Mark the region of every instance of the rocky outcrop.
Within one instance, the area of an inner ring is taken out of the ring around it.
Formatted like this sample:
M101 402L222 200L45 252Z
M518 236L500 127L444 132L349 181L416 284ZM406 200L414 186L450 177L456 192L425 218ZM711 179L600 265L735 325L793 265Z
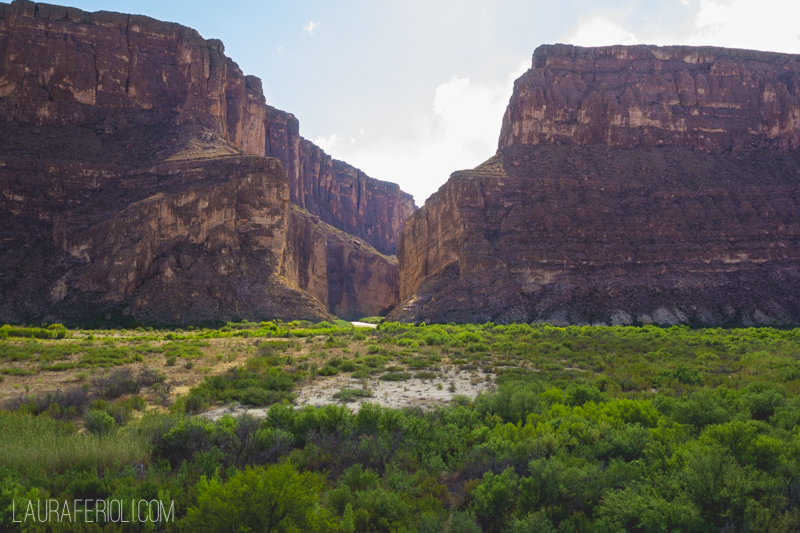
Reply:
M178 152L152 166L129 169L112 161L103 163L78 154L32 162L32 158L4 157L0 169L0 209L4 227L11 228L0 244L0 320L18 322L37 320L75 322L99 320L133 320L141 322L196 323L200 321L303 317L314 320L330 318L325 305L280 276L287 243L289 183L278 160L233 153L225 142L193 140ZM28 125L9 126L19 139L43 137L55 145L77 141L86 147L98 142L122 150L130 141L121 136L114 140L80 127L35 129Z
M617 46L598 48L585 48L568 45L550 45L537 48L533 56L533 67L515 82L513 95L503 119L499 150L518 144L534 145L545 142L585 145L600 144L623 149L675 146L717 153L762 148L793 150L800 148L800 59L795 55L706 47Z
M293 206L289 219L287 237L289 244L284 252L283 275L294 284L318 299L333 313L342 318L353 320L366 316L383 316L393 309L399 300L398 286L399 282L399 273L396 259L379 253L364 241L324 223L318 217Z
M406 219L416 208L412 196L402 191L396 184L373 179L347 163L333 159L317 146L299 135L299 123L292 114L267 107L266 119L267 143L266 155L278 158L283 162L292 184L291 201L330 225L364 239L382 253L392 255L396 254L398 234Z
M458 172L407 221L399 242L401 301L389 318L419 322L546 321L558 323L755 325L800 323L800 161L798 112L800 57L744 51L702 48L614 47L594 49L556 46L537 48L532 69L518 80L505 117L498 154L475 170ZM674 82L688 76L695 80L695 101ZM598 110L596 101L610 103Z
M336 162L294 132L293 141L301 150L273 151L276 110L266 106L259 78L244 75L217 40L205 40L193 29L144 17L104 12L86 13L76 9L17 0L0 6L0 241L0 321L23 322L46 321L80 322L109 319L178 323L246 318L330 319L329 309L346 316L359 317L389 308L397 302L397 264L357 237L364 236L390 252L403 219L414 203L394 185L372 180L345 164ZM311 219L290 205L296 191L313 190L307 183L298 184L317 164L314 208L321 214ZM356 234L348 235L323 223L327 220Z
M399 228L415 207L411 196L401 191L397 185L373 179L345 163L334 161L313 143L299 137L299 125L293 115L266 106L260 79L244 75L238 65L224 54L224 45L216 39L205 40L194 29L141 16L106 12L88 13L71 8L19 0L0 6L0 119L21 121L39 125L81 125L111 132L134 126L197 122L245 153L278 158L283 163L292 184L291 200L335 227L365 239L382 252L395 254Z

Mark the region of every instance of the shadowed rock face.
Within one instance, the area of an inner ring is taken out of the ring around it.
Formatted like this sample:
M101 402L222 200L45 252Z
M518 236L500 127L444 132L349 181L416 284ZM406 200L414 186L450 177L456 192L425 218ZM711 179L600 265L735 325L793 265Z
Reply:
M344 319L353 320L366 316L384 315L393 309L399 300L398 286L399 276L396 258L382 255L364 241L324 223L319 218L293 206L290 213L287 236L289 243L284 254L283 272L287 279L322 302L336 315Z
M0 118L42 125L84 125L110 132L137 125L198 122L246 153L279 158L290 177L292 201L332 225L365 239L383 253L395 254L399 229L415 208L412 197L401 191L397 185L373 179L348 164L333 160L312 143L299 136L299 124L293 115L266 106L260 79L244 75L236 63L224 55L224 46L218 39L204 40L194 29L141 16L106 12L87 13L73 8L23 1L0 5Z
M389 316L410 321L500 322L542 320L560 323L693 323L715 325L800 324L800 156L798 116L800 57L744 51L702 48L614 47L594 49L556 46L536 49L533 68L518 80L505 117L498 155L472 171L458 172L407 221L399 245L401 305ZM695 80L695 100L677 90L674 82L685 74ZM621 103L596 109L596 99Z
M406 219L416 208L412 197L400 189L398 185L374 179L348 164L331 158L321 149L299 135L299 123L292 114L267 107L266 119L267 141L266 155L280 159L289 175L291 184L291 201L328 224L364 239L382 253L396 255L398 235Z
M297 228L303 218L289 205L299 187L290 154L273 153L269 133L276 110L265 105L260 79L244 75L217 40L205 40L193 29L138 16L104 12L87 13L71 8L18 1L0 7L0 321L80 321L128 316L141 321L183 323L211 320L278 318L330 319L329 309L354 317L393 306L397 300L397 264L367 244L324 223L328 221L391 250L403 218L413 209L413 201L396 187L367 177L343 163L336 163L342 170L325 173L327 191L347 191L360 182L356 195L318 193L317 208L328 215L314 222L309 243L324 242L323 253L317 256ZM294 139L315 156L299 157L301 167L311 161L331 162L321 150L296 135ZM299 288L313 274L302 269L321 263L327 275Z

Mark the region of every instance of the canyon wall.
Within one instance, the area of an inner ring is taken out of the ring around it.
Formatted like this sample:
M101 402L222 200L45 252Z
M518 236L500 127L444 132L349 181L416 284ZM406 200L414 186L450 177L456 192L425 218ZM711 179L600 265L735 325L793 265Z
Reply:
M458 172L407 221L398 246L401 303L389 318L418 322L547 321L558 323L751 325L800 323L800 85L800 56L725 49L647 46L587 48L558 45L537 48L531 69L517 81L505 116L497 155L474 170Z
M322 222L320 218L293 206L288 223L288 241L290 245L286 247L283 265L283 273L291 282L319 300L334 314L345 319L354 320L366 316L382 316L392 310L399 300L399 275L397 261L378 252L364 241Z
M795 55L706 47L617 46L598 48L585 48L568 45L550 45L537 48L533 56L533 67L515 82L513 95L503 119L499 150L518 144L534 145L545 142L587 145L600 144L623 149L675 146L717 153L767 148L793 150L800 148L800 63Z
M266 106L260 79L244 75L218 40L205 40L193 29L144 17L104 12L86 13L76 9L17 0L0 6L0 260L0 322L124 320L177 323L246 318L331 319L330 311L355 318L388 310L398 301L397 262L379 252L394 253L399 227L414 207L412 199L395 185L373 180L346 164L334 160L299 136L295 117ZM290 125L292 136L278 134L277 115ZM274 143L282 138L287 146L282 152ZM314 215L290 206L294 200Z
M11 123L0 129L0 221L4 229L0 250L0 322L60 321L68 323L110 320L167 323L196 323L201 321L275 318L320 320L331 318L324 304L280 276L287 242L289 183L280 163L276 159L240 154L205 130L179 127L153 132L152 128L137 128L110 135L78 126L52 127ZM133 146L166 145L176 136L175 149L168 158L153 158L150 165L134 166L149 156L136 151ZM40 142L47 142L47 150L40 149Z
M266 155L278 158L283 162L292 184L291 201L329 224L348 233L361 237L382 253L392 255L396 253L398 236L406 218L412 214L416 208L412 196L404 192L395 184L374 179L344 162L333 159L317 146L299 135L299 123L293 114L267 107L266 118Z
M137 125L195 122L206 127L245 153L279 158L284 165L292 184L291 200L335 227L364 238L383 253L396 253L397 234L405 218L415 209L412 197L393 184L373 179L345 163L334 161L315 145L299 136L299 125L293 115L266 106L260 79L244 75L238 65L224 54L224 45L217 39L204 39L194 29L141 16L107 12L88 13L72 8L18 0L10 4L0 4L0 119L21 121L41 125L83 125L111 132Z

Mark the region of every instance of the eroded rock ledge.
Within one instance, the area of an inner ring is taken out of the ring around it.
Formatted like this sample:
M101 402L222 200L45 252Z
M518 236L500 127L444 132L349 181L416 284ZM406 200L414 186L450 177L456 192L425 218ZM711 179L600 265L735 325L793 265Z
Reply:
M399 245L401 304L389 317L418 322L549 321L558 323L755 325L800 323L800 142L800 56L723 49L650 46L587 48L557 45L537 48L531 69L518 80L505 116L498 155L472 171L458 172L407 221Z
M414 208L412 199L395 185L371 179L345 163L335 161L300 136L293 116L266 106L259 78L244 75L217 39L206 40L190 28L139 16L105 12L87 13L76 9L18 0L0 8L0 322L62 321L69 322L125 318L174 324L213 320L280 318L331 319L330 312L353 318L388 310L398 301L397 262L380 252L394 253L399 227ZM290 125L291 135L280 136L276 116ZM305 214L290 205L293 200L306 208ZM283 137L287 150L275 145Z
M394 184L376 180L344 162L334 161L316 145L299 136L299 126L294 116L266 105L260 79L244 74L233 60L225 56L222 41L202 38L195 29L142 16L101 11L89 13L73 8L19 0L0 7L0 118L40 125L82 125L112 132L138 125L197 122L245 153L279 158L290 177L292 201L335 227L363 238L383 253L395 254L398 232L405 219L415 208L412 197Z

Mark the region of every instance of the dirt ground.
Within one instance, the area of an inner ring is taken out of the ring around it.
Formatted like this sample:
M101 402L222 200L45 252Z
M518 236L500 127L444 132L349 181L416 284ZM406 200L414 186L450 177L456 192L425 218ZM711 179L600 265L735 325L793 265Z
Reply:
M142 387L140 394L146 401L149 409L160 409L176 400L178 395L184 395L208 376L225 373L231 368L245 364L248 359L257 355L259 345L269 339L233 337L204 340L210 345L200 348L202 355L190 360L179 358L174 365L168 365L166 355L156 353L146 354L143 362L105 368L94 367L70 369L65 371L40 371L35 375L5 375L0 383L0 407L14 397L76 387L91 387L93 379L127 367L136 375L145 367L164 375L169 391L166 402L152 387ZM457 394L472 398L493 387L493 374L486 374L477 370L463 371L452 365L446 356L434 367L429 369L435 376L428 379L415 377L402 381L381 381L378 373L364 379L355 379L345 372L329 377L318 376L295 382L296 406L342 403L356 412L364 401L374 402L389 407L430 407L448 402ZM296 366L303 363L321 365L333 357L348 359L367 353L370 339L360 340L348 339L347 347L325 348L326 335L293 340L285 353L290 354ZM226 413L236 414L246 412L257 416L264 416L265 409L249 409L238 405L217 406L203 415L215 419ZM366 389L370 395L344 404L333 396L343 389ZM136 346L137 342L110 331L106 336L95 335L96 342L113 341L119 346ZM37 361L0 362L0 368L37 369ZM395 347L388 355L395 360L388 364L399 370L406 371L398 361L409 353ZM84 340L79 334L77 338L55 341L41 341L47 343L78 342ZM147 340L152 346L161 346L169 340ZM81 358L78 354L57 362L76 362ZM373 327L365 323L362 327Z
M376 379L360 380L354 379L346 374L323 378L317 378L313 381L304 383L296 388L295 392L298 396L293 405L300 407L308 405L321 406L332 404L340 404L348 406L353 412L358 412L362 403L370 402L393 408L412 407L429 408L447 403L457 396L466 396L472 399L482 392L494 389L493 376L474 372L461 371L449 368L438 373L439 377L432 379L412 378L408 380L393 382ZM219 407L202 414L209 419L216 420L226 414L237 415L246 413L259 418L264 417L268 408L252 408L236 405ZM372 395L345 404L333 396L343 389L367 389Z

